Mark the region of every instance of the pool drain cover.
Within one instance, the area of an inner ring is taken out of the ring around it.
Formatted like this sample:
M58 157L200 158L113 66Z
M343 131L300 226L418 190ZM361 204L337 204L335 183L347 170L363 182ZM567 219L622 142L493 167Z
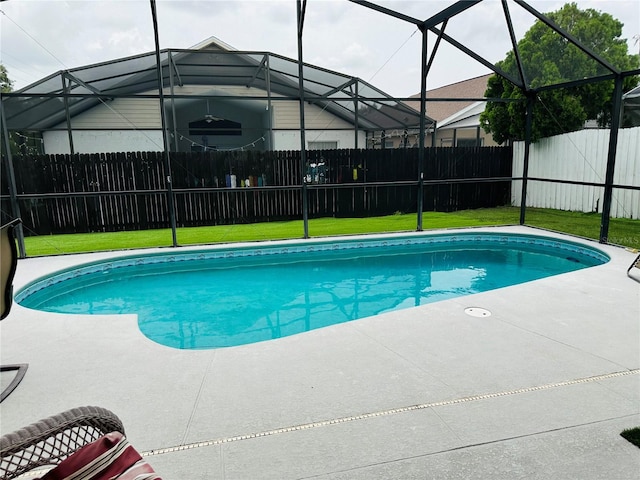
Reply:
M477 307L470 307L465 309L465 313L468 315L475 317L486 317L491 316L491 312L485 309Z

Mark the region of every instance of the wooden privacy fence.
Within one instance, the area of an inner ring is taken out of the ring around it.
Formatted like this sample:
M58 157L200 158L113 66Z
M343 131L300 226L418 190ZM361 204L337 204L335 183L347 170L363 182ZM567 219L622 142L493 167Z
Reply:
M301 166L300 151L251 151L170 153L172 186L178 227L299 219L303 216L302 182L307 184L309 218L331 216L358 217L417 211L418 185L418 149L388 149L384 150L328 150L307 152L307 165ZM129 153L22 156L13 157L19 209L28 234L71 233L165 228L170 227L165 160L163 152L127 152ZM444 211L505 205L510 201L511 148L499 147L426 148L424 167L423 210ZM12 217L7 178L2 176L2 213Z

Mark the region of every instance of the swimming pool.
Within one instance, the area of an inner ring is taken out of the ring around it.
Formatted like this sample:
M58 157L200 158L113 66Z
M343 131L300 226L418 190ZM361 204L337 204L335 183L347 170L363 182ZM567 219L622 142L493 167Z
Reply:
M606 263L610 258L601 251L586 245L541 236L501 233L465 232L444 234L398 235L388 237L258 244L131 255L83 265L55 273L31 282L16 294L16 302L25 307L52 312L86 314L138 314L139 329L150 339L166 346L183 349L201 349L234 346L279 338L339 323L464 295L491 290Z

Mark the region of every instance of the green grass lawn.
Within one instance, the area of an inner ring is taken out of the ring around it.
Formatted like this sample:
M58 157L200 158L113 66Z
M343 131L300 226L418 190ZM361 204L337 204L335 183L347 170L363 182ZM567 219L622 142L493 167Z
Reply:
M172 246L171 229L155 230L25 237L25 246L28 256L36 256L153 247ZM181 228L177 231L178 245L186 245L304 238L303 220L203 227ZM415 231L417 226L416 214L398 214L389 216L365 218L322 218L309 220L309 237L407 231ZM469 210L449 213L424 212L422 224L424 230L446 228L500 225L513 225L519 223L519 208L511 207ZM531 208L526 212L526 225L572 234L586 238L599 239L600 215ZM640 220L610 219L609 242L640 250Z

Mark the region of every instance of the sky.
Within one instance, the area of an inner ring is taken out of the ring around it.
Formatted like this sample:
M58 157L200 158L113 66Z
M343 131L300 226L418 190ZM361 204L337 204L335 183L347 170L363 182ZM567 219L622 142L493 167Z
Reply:
M7 69L16 91L58 71L152 51L155 47L150 0L5 0L0 2L0 61ZM407 97L420 92L421 36L416 26L344 0L308 0L303 34L303 61L359 78L396 97ZM239 50L266 51L297 59L296 0L156 0L160 48L189 48L213 36ZM502 59L511 48L500 0L485 0L449 21L445 32L493 63ZM443 43L439 49L427 80L427 88L431 89L488 73L488 69L463 53ZM628 39L629 52L640 53L640 2L636 0L575 0L580 9L590 8L608 13L624 23L622 38ZM441 0L372 0L377 4L420 19L427 19L454 2ZM513 1L508 0L516 37L520 39L536 20ZM529 4L542 13L558 10L566 2L551 0L529 0ZM427 39L430 52L437 38L431 33Z

